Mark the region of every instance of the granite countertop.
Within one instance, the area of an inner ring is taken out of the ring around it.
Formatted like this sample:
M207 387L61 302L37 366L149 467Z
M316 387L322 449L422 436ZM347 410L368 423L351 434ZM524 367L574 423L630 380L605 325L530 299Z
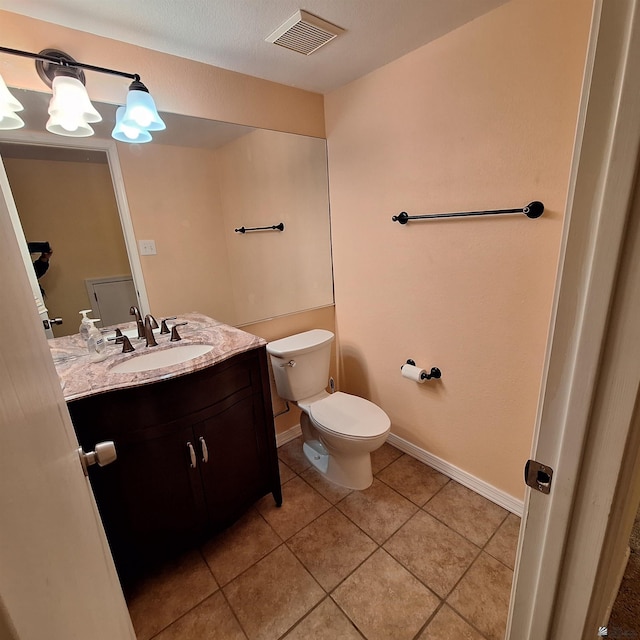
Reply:
M146 348L144 339L130 339L136 351L122 354L122 345L117 345L113 342L107 342L108 357L100 362L90 362L86 344L78 334L48 340L66 402L105 392L144 385L194 372L219 363L235 355L265 345L266 340L198 313L181 314L176 320L167 322L170 328L173 324L187 321L187 325L178 328L182 341L169 343L170 334L156 335L158 346ZM158 351L185 344L206 344L214 346L210 352L179 364L168 367L133 373L115 373L110 370L121 361L154 351ZM118 325L122 331L136 327L135 322ZM108 327L101 330L106 337L114 334L115 327Z

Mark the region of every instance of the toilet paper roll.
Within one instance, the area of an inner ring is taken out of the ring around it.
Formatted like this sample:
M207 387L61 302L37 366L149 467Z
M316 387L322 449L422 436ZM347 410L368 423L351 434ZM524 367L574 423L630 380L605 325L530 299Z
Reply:
M423 374L427 375L426 374L425 370L413 365L408 364L404 364L401 368L402 376L406 378L422 384L426 381L426 379Z

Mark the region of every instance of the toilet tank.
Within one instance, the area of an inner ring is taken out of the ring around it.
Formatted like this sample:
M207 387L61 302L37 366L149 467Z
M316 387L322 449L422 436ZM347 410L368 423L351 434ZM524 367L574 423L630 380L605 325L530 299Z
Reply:
M268 343L266 348L269 353L278 394L281 398L294 401L302 400L322 392L327 386L329 374L331 344L335 335L330 331L319 329L314 329ZM287 363L295 363L291 366Z

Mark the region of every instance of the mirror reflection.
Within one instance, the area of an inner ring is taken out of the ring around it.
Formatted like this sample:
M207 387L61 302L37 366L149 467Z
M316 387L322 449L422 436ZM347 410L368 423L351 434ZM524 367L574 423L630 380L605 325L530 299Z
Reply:
M145 287L151 313L162 317L196 310L227 323L240 326L333 303L326 145L322 139L162 113L168 130L154 134L153 142L143 145L115 143L120 171L109 166L105 145L110 144L115 106L97 104L105 122L96 124L95 149L60 147L60 137L43 132L49 94L18 90L18 98L25 106L27 129L38 133L37 144L23 136L18 142L14 131L1 132L0 150L27 242L49 242L53 251L47 272L39 279L50 317L62 317L65 324L53 328L56 337L77 332L80 310L90 308L108 324L129 321L128 310L141 286ZM134 237L126 244L114 186L126 195ZM238 233L234 229L280 225L285 229ZM138 252L143 279L130 267L132 249Z

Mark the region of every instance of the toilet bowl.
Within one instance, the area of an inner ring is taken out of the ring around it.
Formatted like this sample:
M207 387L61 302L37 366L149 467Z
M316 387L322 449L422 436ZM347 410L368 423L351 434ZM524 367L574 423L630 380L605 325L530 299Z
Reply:
M390 431L390 420L384 411L372 402L360 397L340 392L330 394L325 390L328 380L331 343L334 337L332 332L316 329L268 343L267 348L271 361L278 394L285 399L293 401L301 410L301 426L303 437L303 451L310 463L329 480L344 487L361 490L371 485L373 479L370 454L383 445Z

